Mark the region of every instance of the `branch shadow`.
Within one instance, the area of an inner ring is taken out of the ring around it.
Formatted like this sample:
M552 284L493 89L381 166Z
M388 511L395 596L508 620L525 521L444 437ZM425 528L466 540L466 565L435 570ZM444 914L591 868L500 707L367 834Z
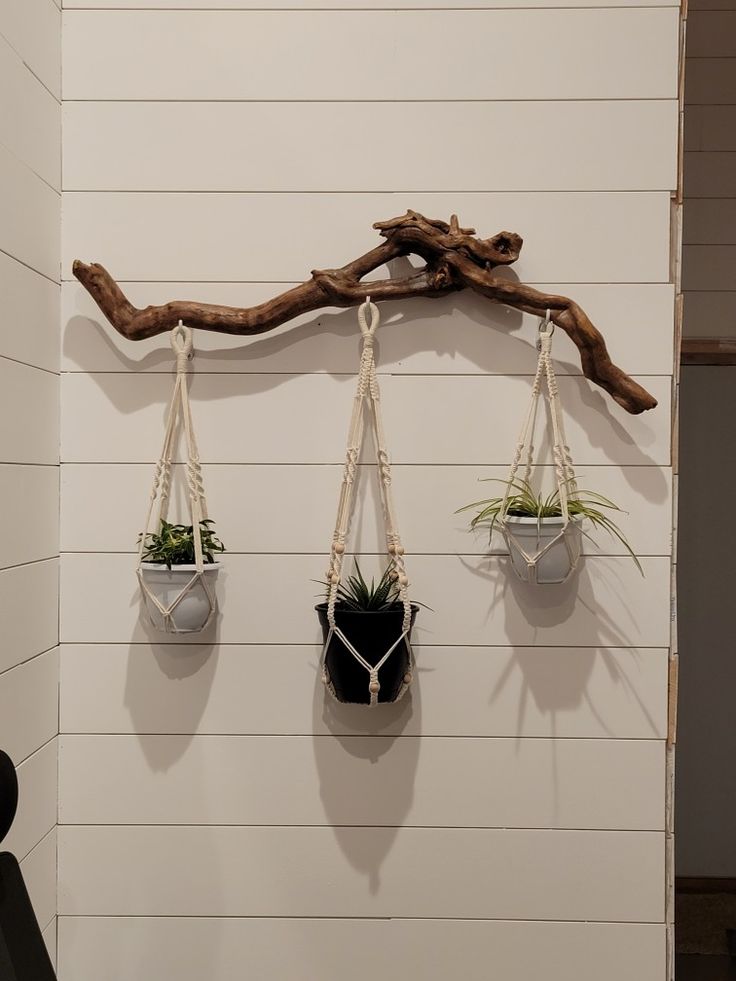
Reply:
M502 363L505 375L518 376L530 388L536 364L535 332L527 340L518 334L524 324L537 324L535 319L466 291L435 299L418 298L411 302L382 302L382 324L377 353L379 374L436 373L438 357L454 363L443 367L442 374L495 374ZM353 386L358 361L359 339L353 308L303 316L275 331L224 347L223 336L199 331L196 338L197 364L205 369L191 380L194 401L222 401L242 395L255 396L292 383L302 375L325 374L347 386ZM111 334L111 329L92 317L75 315L67 322L64 338L64 355L94 380L120 415L131 414L153 404L160 405L163 419L171 388L159 380L131 385L120 381L121 372L172 374L172 356L165 339L158 337L145 342L128 342ZM619 417L624 412L582 377L578 363L558 358L555 366L563 377L565 410L585 433L590 444L616 465L656 467L657 461L645 449L657 441L657 432L641 420L635 424L636 439ZM155 345L139 358L131 358L124 350L131 345ZM663 501L668 489L661 475L655 491ZM488 329L494 332L493 343L489 343ZM99 371L100 362L110 366ZM570 354L576 350L568 340Z

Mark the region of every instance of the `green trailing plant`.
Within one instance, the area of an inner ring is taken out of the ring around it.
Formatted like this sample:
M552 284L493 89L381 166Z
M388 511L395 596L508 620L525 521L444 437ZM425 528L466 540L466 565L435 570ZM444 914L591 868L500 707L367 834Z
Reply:
M165 565L169 570L173 566L195 564L195 550L194 527L180 524L173 524L161 519L161 526L158 532L146 533L142 557L143 561ZM203 519L200 523L203 561L208 564L215 563L215 553L225 552L225 547L217 537L213 527L214 523L213 519ZM138 542L144 537L139 535Z
M354 561L355 573L339 583L337 590L337 606L346 610L368 612L386 611L401 605L400 591L394 575L393 563L389 563L377 583L373 576L369 584L361 572L357 558ZM425 605L413 600L412 602L420 606ZM321 583L329 589L328 583Z
M579 489L570 481L568 512L572 520L581 521L588 519L594 528L604 530L622 544L635 563L640 573L644 575L640 562L622 531L606 512L611 511L626 513L609 499L593 491ZM537 494L527 480L520 478L501 480L486 478L507 485L510 489L507 506L507 514L512 517L528 517L537 518L539 526L545 518L558 518L562 516L562 511L559 487L547 496ZM477 508L481 509L470 521L471 529L488 526L490 539L500 517L504 502L504 495L467 504L454 513L459 513ZM585 537L593 541L590 535L581 528Z

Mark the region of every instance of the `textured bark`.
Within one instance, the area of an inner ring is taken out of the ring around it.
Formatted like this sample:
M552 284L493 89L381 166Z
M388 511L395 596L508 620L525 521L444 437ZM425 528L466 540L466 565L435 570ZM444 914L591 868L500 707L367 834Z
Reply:
M626 410L635 414L657 406L654 398L610 360L604 339L581 308L568 297L542 293L526 285L497 277L493 269L516 262L523 244L519 235L503 231L488 239L477 238L473 228L461 228L456 215L449 223L408 211L405 215L375 224L385 242L339 269L313 270L309 280L263 303L246 309L187 301L174 301L137 310L103 266L74 260L73 271L115 329L130 340L140 340L171 330L181 319L192 328L241 335L259 334L271 330L301 314L327 307L351 307L361 304L369 294L373 301L398 300L417 296L437 297L468 288L494 301L524 312L541 315L549 308L554 323L565 331L579 349L583 375L609 393ZM361 278L394 258L415 254L425 260L425 266L408 277L362 283Z

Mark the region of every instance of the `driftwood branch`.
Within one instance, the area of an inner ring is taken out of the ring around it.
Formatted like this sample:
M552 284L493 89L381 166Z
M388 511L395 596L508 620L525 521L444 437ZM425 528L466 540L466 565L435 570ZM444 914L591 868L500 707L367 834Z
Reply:
M630 413L638 413L656 406L656 399L611 361L603 337L576 302L564 296L543 293L521 283L497 277L493 269L516 262L523 243L517 234L503 231L488 239L477 238L473 228L462 228L454 215L449 224L409 211L405 215L375 224L385 242L339 269L314 270L310 279L264 303L245 309L188 301L175 301L139 309L133 306L104 267L75 260L72 270L116 330L130 340L142 340L173 329L180 319L193 328L240 335L258 334L271 330L300 315L327 307L350 307L359 305L369 294L374 301L407 299L416 296L437 298L467 287L495 302L529 313L541 315L550 308L554 323L564 330L579 349L583 375L605 390ZM410 276L363 283L363 277L397 257L418 254L426 264Z

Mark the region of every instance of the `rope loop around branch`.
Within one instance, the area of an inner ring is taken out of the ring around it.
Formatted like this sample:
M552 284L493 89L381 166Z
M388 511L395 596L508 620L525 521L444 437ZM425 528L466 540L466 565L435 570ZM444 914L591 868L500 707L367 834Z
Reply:
M188 371L189 367L189 363L193 357L193 334L191 329L180 320L178 324L171 332L170 339L171 346L176 358L176 365L177 373L182 373Z

